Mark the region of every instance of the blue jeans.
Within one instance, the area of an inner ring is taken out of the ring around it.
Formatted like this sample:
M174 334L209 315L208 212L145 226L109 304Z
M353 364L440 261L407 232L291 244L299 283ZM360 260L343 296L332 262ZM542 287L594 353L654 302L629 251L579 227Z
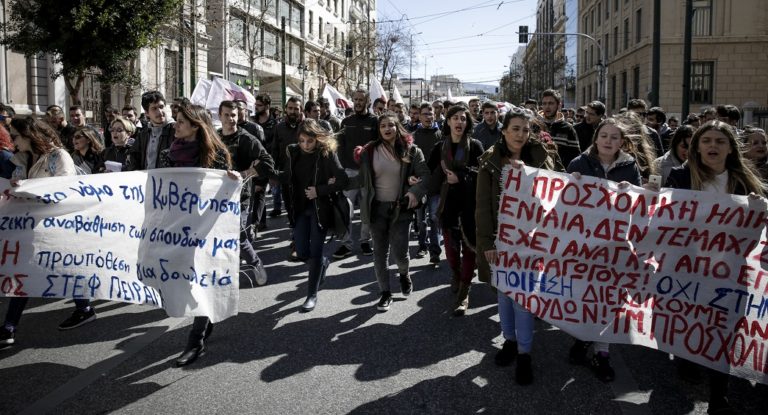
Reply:
M280 183L275 185L271 185L271 187L273 198L273 209L276 210L281 210L282 208L282 196L281 187Z
M530 353L533 339L534 323L534 316L522 306L506 295L502 292L498 290L498 309L501 328L503 336L506 340L517 341L519 353Z
M247 199L241 202L241 211L240 234L240 258L244 260L249 264L255 266L259 264L260 260L253 245L248 231L251 226L251 218L250 199Z
M438 255L441 253L440 228L437 216L437 211L439 204L439 196L430 196L425 204L416 210L416 221L418 234L419 248L427 247L431 255Z
M327 230L320 227L317 219L317 215L314 207L314 203L310 203L310 206L300 215L296 217L295 224L293 231L293 237L297 254L301 258L308 258L309 273L308 296L316 295L325 271L323 253L323 248Z

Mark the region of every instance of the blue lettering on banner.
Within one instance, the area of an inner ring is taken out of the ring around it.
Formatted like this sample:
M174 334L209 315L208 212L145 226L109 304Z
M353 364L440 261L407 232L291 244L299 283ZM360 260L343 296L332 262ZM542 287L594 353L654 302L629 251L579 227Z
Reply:
M46 277L48 285L42 295L45 299L46 297L83 298L89 298L94 296L96 291L101 285L100 278L94 273L90 277L82 275L50 274Z
M45 204L57 204L67 198L66 194L62 192L55 192L51 194L47 193L39 196L36 196L36 200Z
M206 242L206 239L202 239L195 237L190 237L191 226L184 226L182 229L182 233L170 231L164 229L154 228L150 234L150 242L162 242L168 245L184 247L203 248Z
M204 200L196 193L185 188L181 192L178 185L175 181L170 181L165 188L163 179L151 175L152 183L152 205L154 209L165 210L171 210L175 208L182 212L192 214L196 207L197 213L201 213L206 210L221 213L230 213L236 216L240 217L240 205L239 201L231 201L227 199L217 199L213 198Z
M81 181L78 181L79 185L78 187L70 187L70 189L78 193L82 197L95 197L100 203L102 200L102 196L113 196L113 191L109 186L105 184L99 187L95 186L91 184L86 184Z
M133 201L137 201L139 204L143 204L145 199L144 191L143 186L139 185L140 186L134 186L120 185L119 187L122 191L122 195L125 200Z
M141 304L147 304L160 305L157 292L152 288L134 281L132 282L123 280L116 276L110 277L109 298L119 300Z
M213 245L212 256L215 257L219 249L224 249L237 250L239 247L239 239L232 238L224 240L220 240L216 237L214 237L214 243Z
M222 273L215 270L207 273L199 273L194 267L188 267L189 271L179 271L167 265L171 262L167 259L160 258L159 261L160 272L156 271L154 267L145 264L137 263L137 277L140 282L146 279L158 279L163 282L178 280L183 280L193 284L197 284L203 287L220 287L227 286L232 284L232 277L228 268Z
M98 253L63 253L56 251L39 251L37 264L47 269L54 271L58 264L63 267L90 267L94 266L101 269L105 269L111 271L118 271L130 273L130 265L120 258L116 256L110 251L103 253L100 249Z
M73 219L50 217L43 219L43 226L46 228L60 228L74 231L76 233L84 232L97 234L103 238L105 231L115 233L125 234L127 229L124 223L116 222L108 222L98 214L92 219L81 215L77 215Z
M511 288L519 288L526 292L538 292L557 296L573 298L573 277L547 276L547 273L529 272L523 272L496 270L496 287L502 287L499 284L501 280L505 281L506 285Z
M34 228L36 223L35 218L27 214L24 216L4 216L0 217L0 230L30 230Z

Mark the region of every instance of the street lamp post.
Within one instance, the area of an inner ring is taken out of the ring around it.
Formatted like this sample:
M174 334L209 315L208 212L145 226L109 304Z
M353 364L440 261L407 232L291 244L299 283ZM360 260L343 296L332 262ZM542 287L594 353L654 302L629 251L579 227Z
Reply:
M409 105L412 104L412 92L413 76L412 72L413 62L413 38L414 34L412 32L410 35L410 39L409 74ZM423 32L420 32L415 34L418 35Z
M301 71L302 77L302 83L301 87L302 89L301 94L302 98L302 102L306 102L305 91L305 83L306 71L308 70L308 66L305 64L298 64L297 69Z

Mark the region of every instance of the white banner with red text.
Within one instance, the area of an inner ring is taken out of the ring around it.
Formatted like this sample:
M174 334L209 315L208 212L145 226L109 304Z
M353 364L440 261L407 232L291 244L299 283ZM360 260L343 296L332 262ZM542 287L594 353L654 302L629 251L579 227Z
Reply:
M614 182L583 176L577 180L570 175L527 167L506 168L502 177L496 246L498 257L492 273L492 284L542 319L583 340L641 345L665 351L723 372L768 384L768 249L766 235L768 211L765 199L666 188L656 192L633 186L621 188Z
M0 296L24 296L31 297L111 300L165 308L169 316L209 316L215 323L238 313L240 196L241 181L229 179L224 171L190 168L174 168L139 172L112 173L25 180L17 187L12 188L7 180L0 179Z

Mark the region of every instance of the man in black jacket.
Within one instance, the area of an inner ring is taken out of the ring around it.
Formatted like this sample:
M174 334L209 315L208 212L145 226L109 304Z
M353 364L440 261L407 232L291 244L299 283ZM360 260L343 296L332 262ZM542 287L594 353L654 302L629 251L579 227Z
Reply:
M586 107L584 118L582 122L577 123L574 127L578 137L580 149L585 151L591 146L594 132L596 128L602 120L606 110L602 102L598 101L591 101Z
M425 257L428 251L430 258L430 264L439 265L441 252L440 243L441 232L437 216L437 209L439 202L439 194L427 194L427 202L416 210L416 221L418 234L419 248L416 257ZM431 154L433 147L443 139L439 126L434 120L434 109L429 103L423 103L420 107L420 122L417 129L413 134L415 144L421 149L424 154Z
M282 171L287 161L286 149L289 145L298 143L298 125L303 120L302 103L299 97L293 96L288 98L284 108L285 114L284 118L276 125L273 139L271 153L275 163L275 170ZM276 189L277 194L281 194L283 184L272 181L271 183ZM290 212L290 195L285 195L286 197L282 199L286 206L286 210ZM293 217L289 214L289 225L293 228ZM280 216L279 215L269 215L271 216Z
M228 148L232 161L232 168L240 172L244 179L248 179L248 173L253 166L258 174L249 178L256 184L244 183L241 195L241 212L240 251L241 259L246 261L248 268L242 267L248 276L252 275L258 285L266 284L266 275L261 262L252 244L251 219L251 206L260 212L263 208L265 198L264 191L268 178L274 175L274 162L259 140L238 125L238 115L237 104L232 101L222 101L219 106L219 117L222 123L222 127L218 132L223 142Z
M369 112L370 98L368 92L362 89L357 89L352 96L354 113L343 120L341 124L342 128L338 136L338 148L337 153L340 161L350 179L359 174L359 166L354 159L354 151L356 147L361 146L377 138L377 118ZM351 230L341 238L341 245L333 255L334 259L341 259L352 255L352 239ZM360 244L362 255L373 255L370 232L367 225L361 224ZM348 199L354 204L355 200L360 194L360 189L352 189L344 192Z
M153 169L158 166L159 156L161 151L169 148L175 134L174 129L174 123L170 122L165 111L165 97L158 91L150 91L142 94L142 106L148 117L149 125L139 133L136 140L128 153L124 170L128 171L145 170Z
M559 92L553 89L549 89L542 92L541 105L542 110L538 113L542 121L546 124L548 132L557 146L560 158L564 166L568 166L571 160L580 155L581 151L578 138L573 126L566 121L560 109L561 103L561 96Z

